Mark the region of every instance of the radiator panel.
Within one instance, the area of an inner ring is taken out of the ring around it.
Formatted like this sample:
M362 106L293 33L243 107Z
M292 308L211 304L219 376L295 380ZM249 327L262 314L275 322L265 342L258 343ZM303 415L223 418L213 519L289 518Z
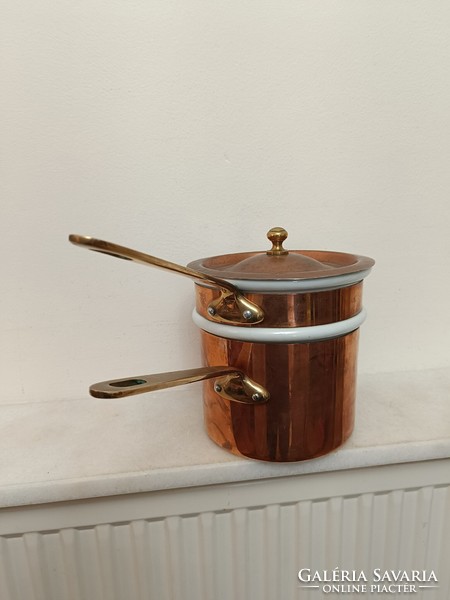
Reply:
M266 505L124 522L2 536L0 540L0 596L2 600L238 600L312 599L325 597L320 590L301 590L297 574L301 567L319 571L334 568L362 571L370 575L375 567L388 570L434 570L439 580L439 589L418 591L413 597L442 600L450 597L449 573L450 541L450 486L443 485ZM345 594L350 598L363 596L356 594Z

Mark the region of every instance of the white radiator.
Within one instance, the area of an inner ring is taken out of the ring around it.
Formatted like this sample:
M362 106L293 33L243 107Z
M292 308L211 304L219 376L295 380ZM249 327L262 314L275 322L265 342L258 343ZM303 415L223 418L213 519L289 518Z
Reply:
M369 579L373 570L434 571L438 580L435 588L422 588L409 596L414 599L447 600L450 596L450 485L429 485L418 488L374 492L265 504L264 490L278 484L280 480L259 481L251 495L252 505L205 511L204 495L195 513L195 496L184 504L189 514L153 517L154 505L144 497L140 499L139 510L144 516L147 505L149 518L136 518L126 522L106 523L3 535L1 539L0 584L0 600L311 600L324 597L373 598L407 598L408 594L370 593L323 593L322 589L303 589L297 575L300 569L363 571ZM302 490L309 478L298 478L297 487ZM42 522L47 526L52 521L50 511ZM132 497L121 497L124 508ZM241 504L250 498L247 493ZM66 510L76 510L75 504Z

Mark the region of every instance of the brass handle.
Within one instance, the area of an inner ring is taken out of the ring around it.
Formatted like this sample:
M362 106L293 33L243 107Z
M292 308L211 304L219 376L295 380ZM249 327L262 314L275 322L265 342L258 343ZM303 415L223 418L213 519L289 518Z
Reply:
M178 264L110 242L86 236L71 234L68 239L73 244L116 257L143 264L149 265L181 274L195 280L201 280L219 289L221 293L220 297L212 302L208 308L208 313L212 319L218 322L230 324L247 325L258 323L263 320L264 314L261 308L249 300L231 283Z
M228 366L215 366L194 369L140 376L97 383L90 386L89 390L91 395L97 398L120 398L132 395L154 391L209 379L215 378L214 390L225 399L247 404L259 404L267 402L270 396L269 391L249 378L241 370Z

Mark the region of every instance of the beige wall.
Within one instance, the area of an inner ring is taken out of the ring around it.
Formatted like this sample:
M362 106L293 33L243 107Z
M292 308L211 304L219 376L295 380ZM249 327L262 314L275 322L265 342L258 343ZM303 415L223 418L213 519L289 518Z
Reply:
M265 231L276 224L288 228L290 248L322 248L367 254L377 259L377 267L366 282L365 303L370 315L362 331L360 372L429 368L449 364L449 319L450 55L450 4L441 1L315 0L132 1L112 0L58 1L5 0L2 10L1 181L1 352L2 402L84 397L88 383L114 377L198 366L197 332L189 319L193 301L192 283L176 276L80 251L66 243L69 232L92 234L184 263L204 255L266 248Z

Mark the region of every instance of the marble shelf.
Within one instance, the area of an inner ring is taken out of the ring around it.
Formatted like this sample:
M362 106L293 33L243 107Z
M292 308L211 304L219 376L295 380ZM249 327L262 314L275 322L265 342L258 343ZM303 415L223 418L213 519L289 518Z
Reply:
M233 456L212 443L203 431L201 392L200 383L123 400L98 400L88 397L67 401L32 402L0 405L0 507L9 507L242 481L446 458L450 456L450 368L419 371L367 374L359 376L355 433L343 447L325 457L298 463L266 463Z

